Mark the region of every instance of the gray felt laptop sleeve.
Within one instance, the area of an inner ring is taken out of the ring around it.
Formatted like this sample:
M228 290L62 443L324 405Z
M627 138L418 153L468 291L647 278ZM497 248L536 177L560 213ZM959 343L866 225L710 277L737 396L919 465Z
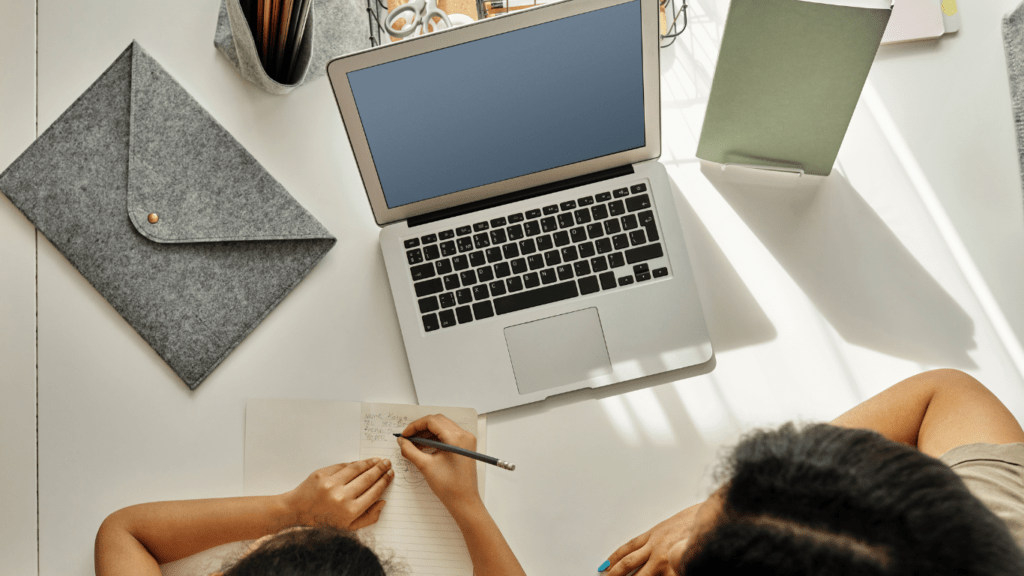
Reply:
M135 42L0 176L0 189L177 373L194 390L323 257L337 241L291 195L150 56Z

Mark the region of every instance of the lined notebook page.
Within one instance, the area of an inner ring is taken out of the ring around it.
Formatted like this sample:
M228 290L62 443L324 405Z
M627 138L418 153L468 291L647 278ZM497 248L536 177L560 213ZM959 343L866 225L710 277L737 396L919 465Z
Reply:
M395 478L383 497L387 503L377 523L366 529L372 533L376 545L392 549L407 562L412 576L472 576L473 570L468 550L456 523L426 483L425 479L413 465L401 455L394 433L399 433L411 422L425 415L439 413L444 414L464 429L476 434L478 430L477 413L471 409L382 404L363 404L361 418L360 459L378 457L391 459L395 472ZM483 449L478 440L478 450Z

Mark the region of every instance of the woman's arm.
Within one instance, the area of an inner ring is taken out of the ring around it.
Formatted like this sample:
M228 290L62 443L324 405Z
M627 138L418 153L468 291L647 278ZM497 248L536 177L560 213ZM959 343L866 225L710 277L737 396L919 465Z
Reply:
M432 490L456 521L465 540L473 563L475 576L525 576L525 572L484 505L478 491L476 461L465 457L442 451L431 454L421 451L417 445L403 438L398 438L402 454L422 472ZM443 442L470 450L476 450L476 437L442 415L431 415L411 423L403 432L404 437L427 431Z
M1016 419L992 392L972 377L958 370L944 369L922 373L902 381L858 405L831 422L835 426L871 429L894 441L916 447L923 453L937 457L958 446L979 442L998 444L1024 442L1024 432Z
M378 500L393 477L389 462L376 459L332 466L316 471L294 490L281 495L147 503L128 507L111 514L101 525L95 542L95 564L97 576L159 574L159 564L170 562L225 543L252 539L275 533L288 526L326 523L345 528L354 529L375 523L385 502Z

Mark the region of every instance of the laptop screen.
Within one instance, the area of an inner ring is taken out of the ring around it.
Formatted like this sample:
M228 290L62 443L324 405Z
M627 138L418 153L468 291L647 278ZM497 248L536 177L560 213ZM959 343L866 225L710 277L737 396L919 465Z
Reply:
M347 73L348 80L388 208L394 208L480 186L645 146L641 20L641 0L634 1L492 36Z

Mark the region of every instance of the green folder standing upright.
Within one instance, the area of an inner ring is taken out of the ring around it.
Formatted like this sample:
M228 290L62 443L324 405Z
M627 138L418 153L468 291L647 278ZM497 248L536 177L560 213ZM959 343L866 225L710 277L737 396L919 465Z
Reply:
M830 173L889 18L892 8L869 8L833 5L811 0L732 0L728 16L696 157L721 164L735 164L797 171L824 176Z

